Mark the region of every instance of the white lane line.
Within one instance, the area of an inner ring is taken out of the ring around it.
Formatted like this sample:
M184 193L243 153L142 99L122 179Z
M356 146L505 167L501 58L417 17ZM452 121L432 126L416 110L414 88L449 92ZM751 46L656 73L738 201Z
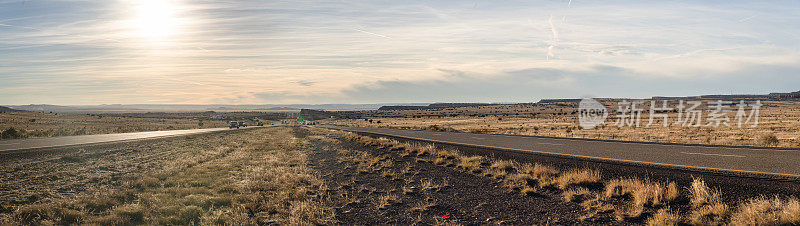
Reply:
M563 144L552 143L540 142L542 143L537 143L537 144L552 145L565 145Z
M483 140L487 138L479 137L472 137L472 139L478 139Z
M21 144L19 143L10 143L6 144L0 144L1 145L12 145Z
M719 154L701 153L696 153L680 152L684 154L697 155L715 156L728 157L736 157L743 158L747 156L737 155L731 155Z

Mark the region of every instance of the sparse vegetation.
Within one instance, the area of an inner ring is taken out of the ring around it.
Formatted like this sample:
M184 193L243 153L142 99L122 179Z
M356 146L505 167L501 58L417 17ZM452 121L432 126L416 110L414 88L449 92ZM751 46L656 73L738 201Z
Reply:
M558 176L555 180L555 184L561 189L566 189L572 186L582 186L594 184L600 182L601 176L599 172L589 169L583 169L581 170L573 170L565 172Z
M143 114L135 118L136 114L128 114L124 117L118 116L101 117L92 115L70 114L43 113L35 112L8 112L0 115L0 128L4 129L1 139L7 139L62 136L117 133L151 131L182 129L189 129L223 127L227 125L225 121L217 120L203 121L195 120L189 116L156 118Z
M664 208L657 211L652 217L648 219L646 223L650 226L672 226L677 225L681 223L681 219L679 215L673 211L668 208Z
M759 143L764 146L778 146L780 142L777 137L773 134L767 134L759 137Z
M527 196L540 194L539 188L549 188L561 190L562 199L567 202L579 202L590 214L580 218L588 220L597 217L598 213L613 212L616 220L622 221L647 216L643 221L650 225L678 225L682 224L705 225L722 225L726 224L741 225L789 225L800 224L800 202L795 198L752 199L740 204L735 208L731 208L729 204L722 201L722 194L718 191L708 187L704 181L696 177L688 188L680 189L675 182L654 182L647 179L625 178L612 178L603 182L599 172L589 169L575 169L560 171L548 166L537 164L521 164L507 160L494 160L481 156L466 156L456 152L447 154L441 150L431 150L431 146L412 144L405 144L391 140L382 140L389 146L402 144L403 148L389 148L389 150L401 150L405 153L413 153L416 157L421 151L434 153L426 158L441 158L448 154L456 162L456 167L473 174L490 176L502 181L505 186ZM429 204L421 202L411 208L415 211L424 211L429 208ZM687 205L688 212L671 209L671 205ZM366 141L373 138L350 138L366 144L373 141ZM413 189L404 187L403 194L411 194ZM434 187L429 179L423 182L428 187ZM678 200L688 200L688 204L683 204ZM689 194L681 194L682 189Z
M795 225L800 223L800 202L797 198L783 199L778 197L768 198L763 198L752 199L741 205L740 205L732 215L731 224L736 225Z
M2 139L15 139L20 137L21 136L20 134L15 128L11 127L7 129L2 131L2 133L0 133L0 137L2 137Z
M576 125L578 114L566 113L575 111L577 106L563 103L543 104L516 104L475 107L462 107L438 109L360 112L372 118L382 120L383 124L370 124L362 120L348 119L329 120L323 123L336 125L370 127L379 127L439 131L443 128L448 131L463 131L473 133L508 134L582 138L636 141L728 145L755 146L770 146L800 148L795 141L800 133L800 101L765 101L761 111L758 127L744 126L740 129L732 122L730 127L726 126L699 129L674 125L667 128L662 127L660 121L655 121L653 126L645 127L646 121L640 128L612 126L616 115L611 114L605 124L591 130L581 130ZM765 134L774 134L778 142L773 139L765 143L760 138ZM670 123L677 121L677 113L668 113ZM605 102L610 109L616 109L616 101ZM489 119L491 116L502 117L502 120Z
M90 224L113 225L149 224L192 225L227 224L248 225L273 223L295 225L327 224L333 222L333 213L322 197L313 195L325 186L307 165L305 143L292 139L289 128L269 128L261 130L250 130L226 136L203 135L206 139L198 143L182 138L161 142L154 154L162 153L169 157L163 158L147 159L146 152L117 160L112 164L117 165L121 162L133 168L117 168L123 172L129 172L105 184L99 184L84 180L60 181L70 186L85 186L89 191L72 198L68 196L20 205L12 214L4 215L0 220L6 224ZM84 167L98 167L92 164L108 164L108 160L101 159L80 165ZM51 183L28 188L51 190ZM237 141L238 145L231 147L232 140ZM94 172L86 169L75 172ZM8 185L14 181L3 181ZM76 169L66 168L70 172Z

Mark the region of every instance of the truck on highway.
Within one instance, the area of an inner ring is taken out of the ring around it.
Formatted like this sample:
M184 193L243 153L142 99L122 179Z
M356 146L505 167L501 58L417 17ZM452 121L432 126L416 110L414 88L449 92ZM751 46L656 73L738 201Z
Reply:
M233 129L234 128L238 129L239 127L239 122L235 121L230 121L229 124L229 128Z

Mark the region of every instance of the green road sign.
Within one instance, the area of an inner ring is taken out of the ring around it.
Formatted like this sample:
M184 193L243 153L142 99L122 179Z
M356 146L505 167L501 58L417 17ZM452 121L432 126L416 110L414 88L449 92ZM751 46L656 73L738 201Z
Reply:
M303 116L299 116L297 119L297 121L304 121L304 117Z

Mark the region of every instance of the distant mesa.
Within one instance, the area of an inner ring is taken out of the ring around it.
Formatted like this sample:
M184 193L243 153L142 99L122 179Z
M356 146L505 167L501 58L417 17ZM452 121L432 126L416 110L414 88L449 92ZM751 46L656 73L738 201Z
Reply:
M259 110L278 111L294 111L299 110L298 108L288 107L270 107L272 108L268 108L256 109Z
M574 102L576 103L581 101L583 99L543 99L538 102L539 103L570 103Z
M426 106L403 105L385 106L380 107L378 110L412 110L433 109L449 108L466 107L487 106L494 105L498 104L484 103L434 103Z
M689 96L682 97L678 96L669 97L667 96L655 96L650 99L653 100L724 100L728 101L741 100L800 100L800 91L795 92L785 93L771 93L766 95L752 94L743 94L721 95L711 95ZM543 99L536 103L545 104L551 104L576 103L581 101L581 99ZM594 98L597 99L637 99L635 98Z

